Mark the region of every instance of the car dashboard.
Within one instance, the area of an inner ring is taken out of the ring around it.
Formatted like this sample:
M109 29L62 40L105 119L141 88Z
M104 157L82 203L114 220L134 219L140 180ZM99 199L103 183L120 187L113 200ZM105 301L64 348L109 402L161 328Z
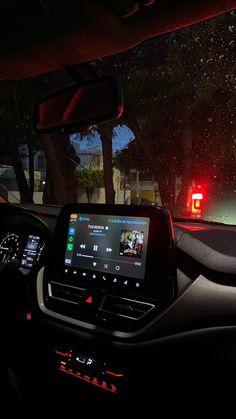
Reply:
M154 406L164 407L170 399L178 401L183 392L188 399L194 401L197 393L198 405L211 404L217 395L222 402L231 392L236 370L235 348L236 342L236 227L181 219L174 220L174 246L168 241L169 259L163 252L160 259L153 248L152 264L148 263L148 277L164 278L163 283L157 287L151 283L150 287L143 286L144 282L128 276L128 283L124 285L126 271L120 276L114 271L106 274L109 284L103 285L104 271L90 270L85 264L81 271L76 267L64 264L68 256L65 252L68 228L61 223L61 209L56 207L1 205L1 228L0 249L3 303L1 312L5 360L20 378L31 399L37 401L39 397L38 389L44 387L43 396L52 412L60 412L59 397L65 398L68 409L72 412L79 400L81 404L91 401L100 406L106 401L114 403L118 407L129 404L138 409L144 403ZM166 269L155 271L157 263ZM153 241L158 246L165 247L164 240L160 243ZM90 277L88 282L84 282L83 273ZM96 286L90 284L93 279L97 279ZM88 214L86 209L79 214ZM131 217L122 211L122 216ZM59 242L59 236L64 244Z

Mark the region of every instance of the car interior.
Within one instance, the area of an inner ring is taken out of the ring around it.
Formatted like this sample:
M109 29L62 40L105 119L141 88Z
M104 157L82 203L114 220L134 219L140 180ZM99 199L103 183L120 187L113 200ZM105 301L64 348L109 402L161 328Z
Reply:
M167 414L171 413L189 416L224 410L234 406L236 366L236 225L214 219L176 215L168 205L160 205L147 201L144 205L120 203L115 205L107 197L103 203L81 202L72 198L69 184L67 198L53 202L53 192L47 189L48 201L41 204L26 202L8 203L0 189L4 202L0 202L1 348L0 375L0 412L2 418L14 418L21 414L25 417L70 417L77 415L95 413L106 415L133 413ZM24 81L35 77L48 78L57 71L65 71L72 81L55 83L49 91L40 93L31 107L34 131L46 141L48 135L86 133L96 124L119 120L127 111L126 95L122 93L122 83L112 76L96 72L103 57L111 59L141 45L145 41L168 34L229 13L235 20L236 0L200 0L196 2L183 0L97 0L57 2L53 0L11 0L0 5L2 15L0 61L0 83ZM1 96L0 101L0 141L4 129ZM59 136L51 155L58 158L55 149L62 150ZM56 189L59 177L54 171ZM76 157L72 153L69 158L74 161ZM68 171L66 163L61 170ZM202 199L198 193L196 200Z

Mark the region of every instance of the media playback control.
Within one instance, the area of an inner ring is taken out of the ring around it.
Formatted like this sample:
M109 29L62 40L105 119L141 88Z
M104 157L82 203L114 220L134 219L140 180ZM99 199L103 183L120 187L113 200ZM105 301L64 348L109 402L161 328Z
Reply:
M139 287L145 275L146 256L149 230L149 218L145 217L128 217L130 216L119 217L112 215L90 214L83 214L71 213L70 218L67 239L64 264L68 274L77 275L82 279L89 278L112 282L124 286L129 286L129 282ZM133 278L137 281L128 281Z

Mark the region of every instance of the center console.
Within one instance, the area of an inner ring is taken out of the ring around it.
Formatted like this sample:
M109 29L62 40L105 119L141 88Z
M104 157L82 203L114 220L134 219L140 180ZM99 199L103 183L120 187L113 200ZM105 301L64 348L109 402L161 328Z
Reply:
M39 306L44 313L57 319L83 328L120 336L142 329L148 323L159 313L164 310L173 298L175 278L174 251L174 241L171 217L167 210L159 207L112 205L69 204L62 209L59 217L53 244L48 264L38 277L37 291Z

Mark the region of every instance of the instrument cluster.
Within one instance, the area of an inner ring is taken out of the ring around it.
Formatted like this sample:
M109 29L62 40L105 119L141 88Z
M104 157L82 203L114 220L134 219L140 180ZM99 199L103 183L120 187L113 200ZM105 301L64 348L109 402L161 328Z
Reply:
M35 235L15 232L10 231L1 235L0 240L0 263L8 264L10 262L14 260L20 260L20 266L29 270L32 269L35 264L39 262L43 254L45 246L45 240L40 237Z

